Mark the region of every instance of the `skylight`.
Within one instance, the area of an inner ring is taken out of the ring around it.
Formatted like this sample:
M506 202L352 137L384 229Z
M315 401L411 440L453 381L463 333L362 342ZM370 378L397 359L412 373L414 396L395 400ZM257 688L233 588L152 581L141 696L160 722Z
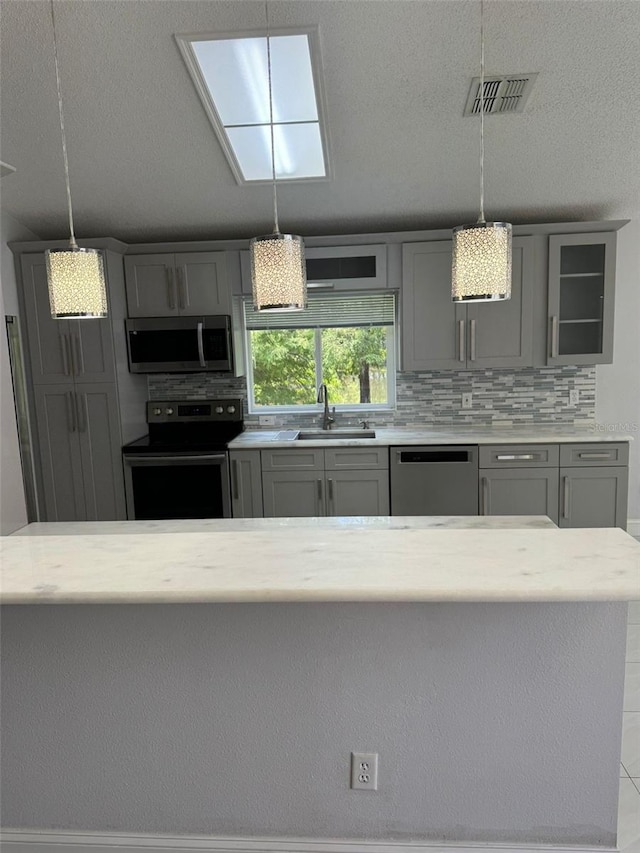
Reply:
M219 37L183 36L177 40L195 84L236 177L241 182L269 181L272 173L267 48L266 37ZM271 52L275 171L278 180L306 180L327 177L326 148L313 69L311 39L308 33L270 36Z

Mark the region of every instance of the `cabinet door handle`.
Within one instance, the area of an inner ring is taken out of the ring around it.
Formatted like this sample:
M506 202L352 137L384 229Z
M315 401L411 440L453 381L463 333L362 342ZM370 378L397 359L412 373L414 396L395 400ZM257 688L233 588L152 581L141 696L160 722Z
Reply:
M70 364L69 347L68 334L62 333L60 337L63 365L63 371L66 376L70 376Z
M488 481L487 477L482 477L481 481L482 501L481 510L480 514L485 515L489 514L489 502Z
M72 394L75 393L70 391L65 394L67 410L68 427L70 432L76 432L76 415L73 403Z
M82 350L79 335L73 335L73 347L72 349L73 353L74 373L78 376L84 373L84 366Z
M465 362L465 331L464 329L465 321L461 319L458 323L458 360L463 363Z
M565 476L563 479L563 518L568 519L570 516L570 488L569 477Z
M177 282L178 304L180 309L185 309L187 304L187 292L183 269L179 268L176 270Z
M238 462L234 459L231 464L232 468L232 492L234 500L239 500L239 491L238 468Z
M551 319L551 345L550 349L552 358L557 357L559 352L558 329L558 319L557 315L553 315Z
M328 494L329 506L330 510L329 514L332 515L334 514L333 506L334 498L334 490L333 479L329 477L328 482Z
M323 496L323 483L322 479L317 479L317 497L318 515L321 515Z
M87 426L86 401L86 394L74 392L76 402L78 430L80 432L86 432Z
M170 267L166 267L166 275L167 297L168 306L172 311L176 308L174 292L174 278L173 271Z
M470 323L470 361L476 361L476 320L471 318Z
M577 457L581 459L596 460L607 460L611 458L611 454L604 452L599 453L597 452L579 452Z
M203 331L203 322L199 321L197 324L197 340L199 359L200 366L205 367L207 366L204 356Z

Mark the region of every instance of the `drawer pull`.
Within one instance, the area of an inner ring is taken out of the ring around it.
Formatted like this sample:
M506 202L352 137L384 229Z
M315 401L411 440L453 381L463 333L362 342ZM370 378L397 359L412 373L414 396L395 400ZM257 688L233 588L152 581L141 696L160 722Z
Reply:
M541 454L511 454L507 455L499 454L496 456L496 460L501 461L528 460L533 460L541 458Z
M608 453L588 452L580 452L577 454L580 459L586 459L593 460L600 459L607 460L611 458L612 454Z

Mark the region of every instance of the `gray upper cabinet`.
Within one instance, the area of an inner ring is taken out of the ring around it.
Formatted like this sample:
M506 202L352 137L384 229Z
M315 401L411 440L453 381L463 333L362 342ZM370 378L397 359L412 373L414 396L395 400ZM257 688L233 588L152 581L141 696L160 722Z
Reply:
M125 257L125 276L128 312L129 317L189 316L231 314L231 291L225 252L194 252L190 253L166 253L131 255Z
M466 367L465 330L466 310L464 306L456 304L451 299L451 240L403 244L402 264L402 366L404 370L437 370Z
M264 516L263 506L261 464L260 450L229 451L230 465L232 514L234 518L259 518Z
M612 232L579 234L555 235L549 236L548 325L547 364L570 365L611 363L613 359L613 339L616 233Z
M31 379L34 384L55 384L77 380L111 382L115 377L115 363L110 320L58 320L51 317L44 253L21 255L21 273L27 335L31 366Z
M466 306L467 316L467 367L481 368L500 367L527 367L533 364L533 321L532 317L533 303L533 241L531 237L514 237L512 248L512 291L510 300L488 303L470 303Z
M524 367L533 364L532 272L533 268L533 243L531 237L515 237L513 243L512 297L504 302L469 304L454 303L451 298L451 241L403 244L402 335L403 370L437 370L457 368Z

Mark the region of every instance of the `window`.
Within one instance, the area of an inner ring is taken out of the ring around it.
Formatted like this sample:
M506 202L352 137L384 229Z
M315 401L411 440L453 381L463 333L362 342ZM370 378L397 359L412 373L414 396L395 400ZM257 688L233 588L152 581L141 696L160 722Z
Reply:
M256 312L250 302L245 302L245 319L249 373L249 411L315 411L320 407L317 401L318 386L325 382L328 388L330 404L340 410L391 408L395 401L395 297L393 293L340 296L310 294L307 310L277 314Z
M176 36L177 41L195 85L236 177L240 183L272 180L271 131L266 37ZM319 179L327 176L326 140L322 127L316 78L313 59L318 50L312 32L270 36L271 50L273 121L276 177L281 180Z

